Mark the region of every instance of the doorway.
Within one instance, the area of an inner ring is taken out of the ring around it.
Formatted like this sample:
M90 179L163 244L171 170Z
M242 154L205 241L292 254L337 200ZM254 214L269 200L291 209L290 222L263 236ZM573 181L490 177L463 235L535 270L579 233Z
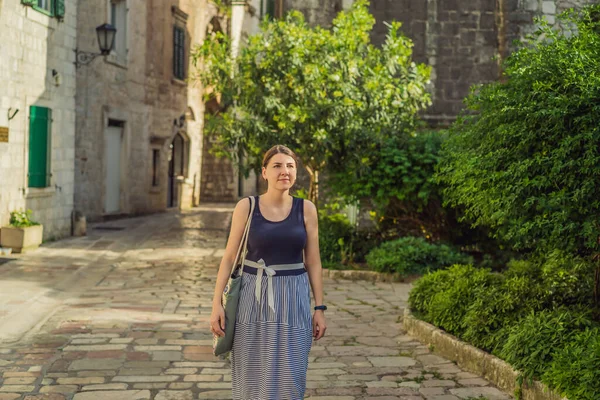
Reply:
M116 213L120 211L121 179L122 142L124 122L110 120L105 132L105 149L105 196L104 213Z
M179 202L178 177L183 178L185 161L184 153L185 143L183 136L177 133L170 144L168 163L168 174L167 207L179 207Z

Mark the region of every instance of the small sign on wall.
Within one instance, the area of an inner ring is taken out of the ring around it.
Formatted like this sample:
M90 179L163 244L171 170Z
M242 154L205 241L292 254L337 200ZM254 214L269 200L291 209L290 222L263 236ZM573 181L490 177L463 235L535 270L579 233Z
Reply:
M8 142L9 136L9 128L7 127L0 127L0 142Z

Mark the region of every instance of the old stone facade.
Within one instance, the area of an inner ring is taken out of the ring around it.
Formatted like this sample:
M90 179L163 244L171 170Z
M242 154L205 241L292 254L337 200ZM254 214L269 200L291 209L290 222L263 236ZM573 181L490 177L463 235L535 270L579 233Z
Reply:
M206 0L94 0L81 3L79 11L78 48L93 52L97 47L94 27L108 21L117 27L114 52L78 69L76 154L75 161L75 208L90 220L97 220L123 214L132 215L159 211L174 207L190 207L199 203L202 144L202 131L204 107L201 97L201 88L188 79L193 73L189 50L204 39L210 11Z
M424 118L434 125L446 125L452 122L464 107L463 99L468 95L472 85L497 80L501 75L500 62L514 49L513 42L535 29L534 17L546 17L550 23L554 23L557 14L569 8L577 8L595 1L535 0L431 0L418 2L406 0L371 0L371 10L377 21L373 35L373 41L378 44L385 40L386 28L383 21L397 20L403 22L403 30L414 42L414 53L416 61L432 65L432 93L433 105L425 113Z
M63 237L70 234L74 183L75 108L75 67L73 63L76 31L77 0L43 1L0 0L0 227L8 224L11 211L31 209L35 220L44 224L44 239Z

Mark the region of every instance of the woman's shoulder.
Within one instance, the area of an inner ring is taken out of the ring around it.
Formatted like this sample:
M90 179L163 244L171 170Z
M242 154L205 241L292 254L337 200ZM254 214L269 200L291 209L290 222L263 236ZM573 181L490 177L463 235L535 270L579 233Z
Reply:
M250 211L250 208L251 204L249 198L250 197L245 197L241 199L240 199L236 205L234 209L234 216L238 216L245 218L247 217Z
M317 214L317 210L315 204L311 201L307 199L305 199L299 198L299 201L302 201L303 208L305 216L316 216Z

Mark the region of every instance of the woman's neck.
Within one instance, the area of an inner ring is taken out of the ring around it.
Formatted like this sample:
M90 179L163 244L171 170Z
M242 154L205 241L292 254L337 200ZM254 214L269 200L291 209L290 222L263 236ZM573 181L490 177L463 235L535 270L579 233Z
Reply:
M272 189L267 191L262 197L266 200L268 204L276 206L288 204L290 197L289 190L281 191Z

